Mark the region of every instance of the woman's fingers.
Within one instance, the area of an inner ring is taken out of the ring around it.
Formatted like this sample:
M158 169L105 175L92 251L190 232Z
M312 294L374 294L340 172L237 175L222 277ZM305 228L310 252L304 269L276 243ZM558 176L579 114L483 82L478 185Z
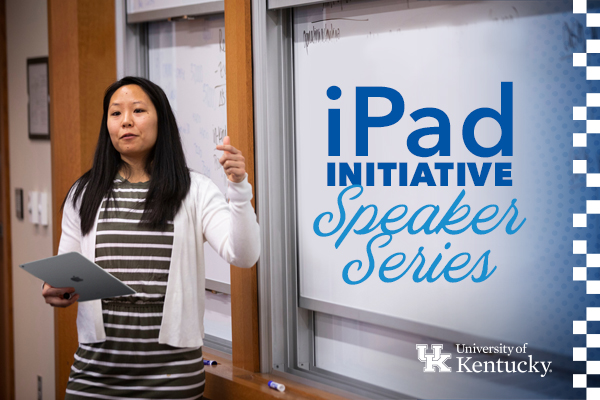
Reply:
M54 307L65 307L69 306L79 299L79 294L74 294L75 290L73 287L57 288L53 287L46 283L43 288L42 293L46 303ZM68 294L69 299L65 299L65 294Z
M46 283L42 292L43 297L50 296L61 296L65 293L67 293L71 294L75 292L75 288L71 287L55 288Z
M245 161L245 159L241 152L236 154L235 154L224 152L220 159L219 160L222 165L226 160L240 161Z
M236 182L240 182L244 178L246 174L244 169L234 168L224 170L226 174L229 178L232 174L236 179L235 180Z
M227 170L231 168L238 168L245 169L245 162L243 161L227 160L222 164L224 169Z
M217 145L216 149L222 151L231 152L229 153L236 154L241 154L241 151L237 149L231 145Z
M45 287L45 288L42 293L44 297L48 296L53 297L61 297L65 294L63 293L68 293L70 294L75 292L75 289L71 287L67 288L63 288Z
M224 152L219 161L222 166L223 166L225 173L230 181L239 183L244 179L246 174L245 165L245 159L240 151L227 143L227 144L217 146L217 150L223 150Z
M49 300L47 297L46 302L49 304L54 307L67 307L71 305L79 299L79 294L75 294L74 296L67 300L62 298L56 297L51 297Z

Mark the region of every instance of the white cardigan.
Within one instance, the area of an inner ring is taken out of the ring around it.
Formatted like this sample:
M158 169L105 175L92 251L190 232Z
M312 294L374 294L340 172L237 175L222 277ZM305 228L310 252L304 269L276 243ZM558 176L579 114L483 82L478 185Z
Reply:
M174 236L169 275L166 291L162 322L159 335L159 342L178 347L197 347L203 345L204 328L203 321L205 306L205 277L204 242L206 241L229 263L239 267L252 267L258 259L260 250L259 228L254 210L250 202L252 198L252 188L245 178L241 183L228 182L229 205L217 186L207 177L195 172L190 172L191 180L190 190L174 219ZM99 209L91 232L82 238L78 208L73 206L70 196L64 206L62 222L62 233L59 246L58 254L76 251L94 262L97 223L100 210ZM103 321L101 300L79 302L77 320L78 338L80 343L93 343L106 341L106 337Z

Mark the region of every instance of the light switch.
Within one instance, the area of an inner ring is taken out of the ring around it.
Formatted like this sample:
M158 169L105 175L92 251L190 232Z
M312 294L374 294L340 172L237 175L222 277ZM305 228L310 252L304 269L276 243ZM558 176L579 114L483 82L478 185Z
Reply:
M28 194L28 208L29 218L30 222L34 224L38 224L39 222L38 193L38 192L34 191L30 191Z
M39 202L38 206L39 212L39 218L38 220L41 226L48 226L48 196L47 192L40 192L39 195Z

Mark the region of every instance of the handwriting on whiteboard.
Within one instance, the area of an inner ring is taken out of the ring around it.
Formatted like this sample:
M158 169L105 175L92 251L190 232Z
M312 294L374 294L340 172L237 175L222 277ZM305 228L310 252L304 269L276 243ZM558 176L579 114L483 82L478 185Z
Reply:
M333 23L326 23L324 27L320 28L313 26L311 30L303 31L304 43L304 47L308 55L309 45L313 44L330 42L339 40L341 35L340 34L340 28L334 26Z
M343 0L339 1L335 1L323 3L322 8L325 9L338 9L342 11L344 10L344 4L347 4L352 2L352 0Z
M219 29L219 51L225 53L225 40L223 32L223 29Z
M227 128L218 126L218 127L213 128L212 132L213 134L213 142L215 146L221 144L222 144L223 139L227 134Z

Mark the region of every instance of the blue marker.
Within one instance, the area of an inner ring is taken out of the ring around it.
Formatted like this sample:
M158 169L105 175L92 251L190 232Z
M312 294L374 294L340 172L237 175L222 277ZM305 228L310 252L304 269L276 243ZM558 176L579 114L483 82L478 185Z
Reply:
M211 360L203 360L204 365L217 365L217 361Z
M285 386L276 382L272 381L269 381L268 384L269 387L278 391L283 392L285 391Z

